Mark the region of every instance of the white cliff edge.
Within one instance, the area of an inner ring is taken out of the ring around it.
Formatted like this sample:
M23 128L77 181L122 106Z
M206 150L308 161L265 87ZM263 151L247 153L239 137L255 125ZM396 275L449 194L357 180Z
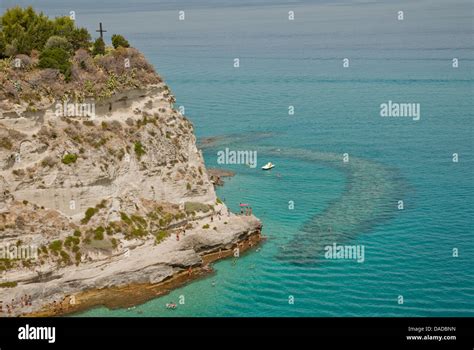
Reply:
M234 216L217 197L206 171L202 155L196 146L192 124L172 106L174 99L166 85L160 83L147 88L125 91L99 102L88 100L82 102L95 105L95 116L60 115L58 103L53 103L38 111L29 111L24 105L0 112L0 242L4 254L13 254L16 246L17 259L0 259L0 299L3 303L0 316L31 314L66 297L89 290L143 283L159 283L188 268L203 266L203 255L236 247L240 241L260 233L261 224L254 216ZM29 247L39 248L37 257L19 256Z

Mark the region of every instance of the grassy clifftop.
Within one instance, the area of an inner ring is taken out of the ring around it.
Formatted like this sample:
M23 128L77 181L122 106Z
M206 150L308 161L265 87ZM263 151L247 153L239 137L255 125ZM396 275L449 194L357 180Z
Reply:
M73 20L67 16L50 19L41 13L36 13L31 7L24 9L16 7L6 11L0 18L0 109L9 110L12 104L22 104L34 110L49 102L57 100L75 100L80 101L88 97L100 99L109 97L118 91L142 87L162 81L153 68L139 51L131 47L124 37L115 33L112 37L112 45L108 46L100 37L91 42L91 36L86 28L77 28Z

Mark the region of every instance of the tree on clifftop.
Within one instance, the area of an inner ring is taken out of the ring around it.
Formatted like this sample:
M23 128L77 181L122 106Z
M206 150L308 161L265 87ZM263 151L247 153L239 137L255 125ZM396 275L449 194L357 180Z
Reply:
M91 42L91 37L87 29L83 28L76 28L71 34L70 41L73 46L74 50L77 50L81 48L86 49L88 50L90 46Z
M103 39L101 38L99 38L94 42L92 52L93 56L100 55L98 54L104 55L105 53L105 44Z
M71 53L73 49L72 45L66 38L59 36L51 36L47 41L44 48L47 49L56 48L60 48L70 53Z
M0 58L4 57L5 53L4 55L6 44L3 33L1 31L0 34Z
M58 69L65 77L66 81L69 81L71 76L71 67L70 56L68 52L61 48L50 48L42 51L40 55L39 66L41 68L47 68Z
M62 17L58 17L52 20L47 17L42 13L36 13L31 6L25 9L18 6L8 9L0 18L0 24L4 39L6 48L3 53L10 56L20 53L29 55L33 49L40 51L44 50L44 46L49 38L54 35L60 36L65 38L70 42L74 49L83 48L88 49L90 44L90 36L86 29L82 28L76 28L73 20L66 16Z
M129 43L123 36L118 34L113 34L111 40L112 38L112 44L115 49L119 48L117 47L122 47L126 48L130 47Z

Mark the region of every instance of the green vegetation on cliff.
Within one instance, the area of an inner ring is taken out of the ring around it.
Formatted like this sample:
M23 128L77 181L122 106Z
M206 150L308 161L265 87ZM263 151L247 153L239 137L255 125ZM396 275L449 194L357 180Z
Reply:
M111 39L112 40L112 44L115 49L119 48L117 47L122 47L126 48L130 47L129 43L122 35L114 34Z
M33 110L45 99L54 100L74 100L81 101L88 97L101 99L110 97L116 92L144 86L161 82L161 79L139 51L131 47L129 43L122 35L114 34L110 47L101 37L93 41L87 29L76 27L74 20L66 16L50 19L42 13L38 13L31 7L25 8L15 7L7 10L0 18L0 107L6 107L6 102L25 103Z
M20 54L30 55L33 50L42 51L50 38L55 36L64 38L71 45L72 49L77 50L81 48L89 49L91 36L85 28L76 28L74 21L70 18L66 16L56 18L52 20L42 13L36 13L31 6L25 9L17 6L6 11L0 19L1 26L0 45L0 49L4 48L0 53L4 57L11 57Z
M63 157L62 162L63 163L67 165L74 163L75 163L78 157L76 154L67 154Z

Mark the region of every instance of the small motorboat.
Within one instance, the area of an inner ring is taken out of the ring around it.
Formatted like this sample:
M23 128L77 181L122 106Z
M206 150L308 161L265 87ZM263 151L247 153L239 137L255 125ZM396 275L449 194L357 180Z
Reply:
M263 166L262 165L262 170L269 170L275 167L275 165L273 163L269 162L268 163Z
M171 309L172 310L176 309L177 305L174 303L167 303L166 306L167 309Z

